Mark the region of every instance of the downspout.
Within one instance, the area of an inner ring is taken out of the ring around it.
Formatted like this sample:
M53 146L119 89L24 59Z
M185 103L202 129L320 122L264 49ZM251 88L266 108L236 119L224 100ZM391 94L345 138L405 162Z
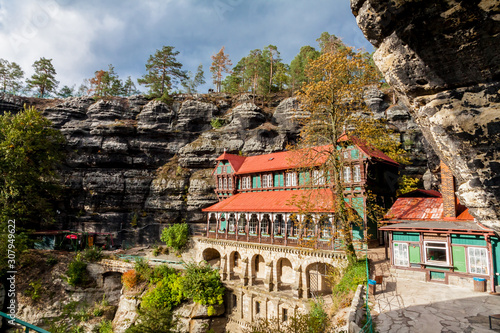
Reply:
M485 239L486 241L489 254L490 267L490 271L491 291L494 292L495 292L495 285L494 268L493 270L494 265L493 258L493 254L491 242L491 239L488 234L485 234Z

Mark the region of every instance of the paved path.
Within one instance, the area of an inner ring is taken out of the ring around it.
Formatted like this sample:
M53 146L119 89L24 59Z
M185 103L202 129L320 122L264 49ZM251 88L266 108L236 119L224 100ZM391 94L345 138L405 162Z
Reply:
M390 266L389 261L384 259L384 248L371 250L368 255L372 262L372 275L384 275L384 280L382 286L377 285L377 292L374 297L370 296L371 307L377 332L383 333L388 332L400 333L413 332L425 333L444 332L494 332L489 330L488 315L500 312L500 297L480 292L475 292L470 289L436 283L428 283L399 278L395 278L390 272ZM493 321L493 330L500 332L500 321Z

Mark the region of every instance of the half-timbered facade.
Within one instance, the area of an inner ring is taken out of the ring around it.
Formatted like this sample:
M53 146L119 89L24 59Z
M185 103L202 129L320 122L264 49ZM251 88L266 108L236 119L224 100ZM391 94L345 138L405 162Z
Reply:
M216 159L217 164L213 172L219 203L202 210L208 213L207 222L207 237L241 241L285 245L308 245L325 249L337 249L341 244L336 240L337 228L334 216L334 185L328 172L322 165L333 146L322 146L298 151L290 151L246 157L225 152ZM359 214L363 221L362 225L353 225L353 238L360 241L367 240L363 231L367 231L369 238L376 238L376 225L367 219L366 209L367 189L379 195L383 204L392 204L399 165L380 151L357 140L352 140L348 143L334 149L341 149L343 163L342 177L345 199L349 206Z

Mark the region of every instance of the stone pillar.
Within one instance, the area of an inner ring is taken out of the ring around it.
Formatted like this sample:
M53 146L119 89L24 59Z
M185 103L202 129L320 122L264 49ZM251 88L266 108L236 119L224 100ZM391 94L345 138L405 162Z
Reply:
M266 262L266 266L265 279L264 283L266 290L271 291L273 290L273 261L268 261L270 262Z
M247 286L249 281L249 262L248 258L244 258L241 262L242 262L242 272L240 276L241 281L242 281L244 286Z
M240 313L240 318L243 319L244 317L244 294L241 290L240 297L240 305L239 309Z
M225 256L221 257L220 264L220 270L221 280L223 280L223 281L227 279L228 266L227 261L227 255L223 255Z
M293 287L293 292L294 296L298 298L302 298L302 268L303 267L299 266L298 267L294 269L295 273L295 277Z

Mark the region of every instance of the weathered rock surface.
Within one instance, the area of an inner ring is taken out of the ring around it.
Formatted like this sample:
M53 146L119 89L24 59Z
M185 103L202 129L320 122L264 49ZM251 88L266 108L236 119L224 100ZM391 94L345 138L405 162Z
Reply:
M500 62L498 56L500 49L500 1L439 0L432 3L404 0L392 1L370 0L351 0L351 7L360 28L371 43L378 48L373 57L377 65L400 98L409 109L413 118L420 127L427 141L441 158L452 170L459 182L458 195L475 218L500 232L500 114L497 110L500 106Z

